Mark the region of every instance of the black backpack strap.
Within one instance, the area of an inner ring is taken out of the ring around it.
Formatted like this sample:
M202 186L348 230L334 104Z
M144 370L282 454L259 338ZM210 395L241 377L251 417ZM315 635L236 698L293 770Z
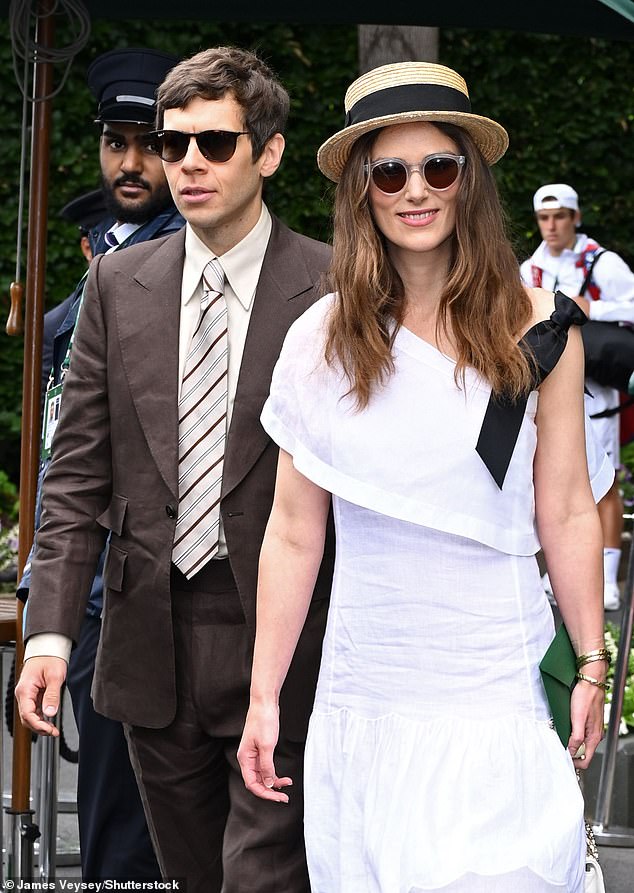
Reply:
M595 254L591 263L584 278L579 294L579 295L583 297L589 285L592 280L592 274L595 266L599 258L605 253L606 253L607 249L602 249Z
M621 404L615 407L609 408L597 413L588 415L590 419L599 419L612 417L620 413L634 404L634 396L630 397Z

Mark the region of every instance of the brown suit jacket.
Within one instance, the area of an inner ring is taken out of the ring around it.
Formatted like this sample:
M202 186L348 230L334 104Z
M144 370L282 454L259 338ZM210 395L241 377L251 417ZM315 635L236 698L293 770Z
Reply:
M179 316L185 230L94 260L73 346L71 368L65 384L61 415L44 489L42 521L33 562L26 635L57 631L77 641L98 557L110 532L104 575L104 619L93 687L95 709L113 719L154 728L166 727L174 717L176 706L170 588L170 567L178 501L177 405ZM249 630L254 634L257 569L260 547L272 502L278 450L258 421L287 328L320 294L320 277L330 261L329 247L296 234L275 219L254 300L226 447L221 509L231 565ZM281 707L285 734L300 741L304 736L314 691L332 572L334 545L331 530L311 609L283 691Z

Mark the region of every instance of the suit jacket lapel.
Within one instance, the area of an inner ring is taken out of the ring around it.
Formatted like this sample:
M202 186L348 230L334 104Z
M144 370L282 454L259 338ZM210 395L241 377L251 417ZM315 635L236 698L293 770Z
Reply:
M244 349L231 423L228 433L223 473L222 496L226 495L237 486L252 467L270 440L260 423L259 418L269 391L272 372L280 352L288 328L307 306L304 302L293 300L312 289L314 282L296 245L297 236L274 217L273 226L256 292Z
M125 270L116 271L116 313L122 360L134 405L151 453L163 479L174 495L178 497L178 355L182 273L184 258L184 229L162 243L144 264L132 276Z

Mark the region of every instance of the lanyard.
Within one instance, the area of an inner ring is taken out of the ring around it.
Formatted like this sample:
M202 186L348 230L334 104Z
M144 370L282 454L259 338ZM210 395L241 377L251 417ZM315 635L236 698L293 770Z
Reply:
M87 270L78 284L78 289L81 288L81 293L79 299L79 305L73 326L73 328L64 359L61 364L60 369L60 386L63 381L70 364L70 355L76 326L83 301L88 272ZM55 385L55 367L52 365L46 387L47 394Z
M52 366L46 388L41 436L41 458L43 462L50 460L53 438L59 419L63 386L65 376L70 364L70 355L77 321L82 306L88 272L87 270L78 286L81 290L75 323L61 368L59 383L55 384L55 365Z
M65 376L70 366L70 357L80 313L82 308L85 292L86 282L88 275L87 270L79 284L81 291L77 312L66 353L60 368L60 384L63 384ZM54 379L54 367L51 371L51 375Z

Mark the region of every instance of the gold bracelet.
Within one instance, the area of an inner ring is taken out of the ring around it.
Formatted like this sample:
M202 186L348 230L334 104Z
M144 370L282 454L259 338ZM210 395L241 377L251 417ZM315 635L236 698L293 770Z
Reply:
M611 656L608 650L605 648L598 649L579 655L576 660L576 666L578 671L581 667L589 663L601 660L607 661L608 665L611 663Z
M610 666L610 660L603 656L594 656L587 659L580 663L578 660L577 665L577 671L588 665L594 662L606 662L607 665Z
M610 687L609 683L603 682L594 678L577 671L575 679L586 682L600 688L605 691L608 691Z

